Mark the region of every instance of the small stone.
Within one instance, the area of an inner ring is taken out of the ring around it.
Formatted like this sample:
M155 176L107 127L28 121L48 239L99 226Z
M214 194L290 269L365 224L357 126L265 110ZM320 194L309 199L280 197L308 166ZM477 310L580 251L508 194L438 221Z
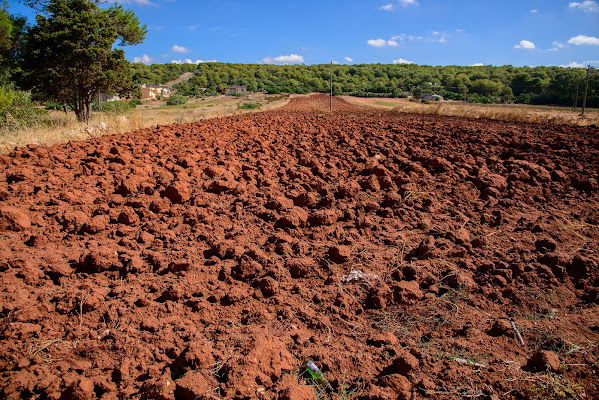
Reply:
M369 345L377 347L390 346L395 346L399 344L398 338L391 332L383 333L374 334L367 342Z
M391 367L392 371L395 373L403 375L407 375L415 370L419 366L419 362L417 358L409 352L405 350L401 350L398 355L394 360Z
M424 238L421 242L416 250L417 256L420 258L430 258L435 257L437 250L435 243L435 240L433 236L429 236Z
M14 207L7 206L0 208L0 230L4 230L21 231L31 228L31 221L28 215L24 211Z
M182 204L186 202L191 198L192 190L187 182L181 181L177 181L165 189L162 195L170 200L174 204Z
M543 372L545 371L558 372L560 368L560 360L558 356L554 353L546 350L542 350L534 353L527 361L527 367L536 372Z
M337 246L334 246L330 247L328 252L332 259L334 261L338 263L343 263L349 261L349 260L351 256L351 251L349 247L341 245Z
M76 400L94 400L97 398L94 390L94 386L93 382L89 379L85 377L80 377L72 383L66 390L61 398L64 398Z
M535 242L535 246L537 250L544 253L556 250L557 244L554 239L546 238L544 239L540 239L536 241Z
M293 278L299 278L304 277L308 275L315 270L316 266L316 262L311 258L300 258L298 259L292 259L287 261L286 266L290 273Z
M207 394L211 391L212 387L207 379L201 372L195 371L188 371L184 376L176 381L175 395L177 399L186 400L208 399Z
M272 296L278 293L279 289L279 283L274 279L270 277L266 277L262 279L261 279L258 285L263 294L267 297Z
M490 331L490 333L494 336L509 335L512 331L512 326L509 320L505 319L499 319L494 322L494 323Z
M400 374L391 374L383 377L382 382L383 386L392 389L398 395L397 400L407 400L411 399L412 395L411 393L412 385L408 379L404 376Z
M417 302L425 296L421 289L417 281L401 281L393 288L394 290L395 299L398 303L406 305L413 305L417 303Z

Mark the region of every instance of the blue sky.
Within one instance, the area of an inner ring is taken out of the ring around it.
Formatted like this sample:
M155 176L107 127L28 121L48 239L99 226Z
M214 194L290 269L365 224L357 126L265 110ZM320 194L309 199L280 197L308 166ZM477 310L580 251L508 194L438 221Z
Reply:
M147 25L148 33L143 44L125 48L127 60L149 63L218 61L235 63L312 64L333 62L344 63L412 63L428 65L526 65L599 66L599 0L343 0L125 0L119 2L134 11L142 23ZM30 17L34 13L14 1L10 1L11 11Z

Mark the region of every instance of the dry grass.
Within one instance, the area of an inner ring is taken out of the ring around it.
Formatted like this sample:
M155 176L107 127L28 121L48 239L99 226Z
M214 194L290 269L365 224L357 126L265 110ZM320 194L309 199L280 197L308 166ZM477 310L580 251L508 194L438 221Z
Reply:
M584 126L599 126L599 113L595 111L587 114L582 117L575 113L567 110L554 107L539 107L520 105L480 105L446 102L435 104L425 104L413 102L404 102L394 109L395 111L420 114L433 115L454 116L481 119L492 119L496 120L562 124Z
M58 111L50 111L46 119L36 126L18 129L0 131L0 154L8 153L18 146L25 146L29 144L48 145L84 140L94 137L106 135L121 134L158 125L167 125L177 123L191 123L206 119L264 111L279 107L287 103L289 96L281 95L252 94L242 97L220 96L192 101L182 107L164 107L164 101L151 101L124 115L120 115L98 112L94 113L91 121L87 124L77 123L74 113L65 113ZM258 110L250 110L238 109L238 105L249 101L262 105Z

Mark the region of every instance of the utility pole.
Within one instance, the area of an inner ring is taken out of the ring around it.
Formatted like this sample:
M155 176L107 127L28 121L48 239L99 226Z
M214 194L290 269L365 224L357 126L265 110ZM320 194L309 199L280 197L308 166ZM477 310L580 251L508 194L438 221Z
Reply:
M330 68L330 111L332 114L332 108L333 90L333 61L331 61Z
M572 111L575 112L576 112L578 96L578 93L580 80L575 77L574 79L575 79L576 84L574 96L573 100L573 104Z
M586 104L588 89L590 75L591 67L592 66L588 65L587 72L586 82L585 91L583 99L582 111L580 115L580 116L584 116Z

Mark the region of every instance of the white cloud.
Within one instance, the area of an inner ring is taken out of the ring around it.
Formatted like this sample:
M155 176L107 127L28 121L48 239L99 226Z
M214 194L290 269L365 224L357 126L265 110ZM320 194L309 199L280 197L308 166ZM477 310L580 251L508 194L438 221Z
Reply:
M530 13L537 13L538 11L538 9L534 9L530 10Z
M417 0L396 0L397 5L404 6L402 7L414 6L418 6L419 4ZM381 10L390 11L396 8L396 4L392 3L388 3L380 7Z
M371 39L367 41L367 44L374 47L384 47L386 46L395 47L399 46L399 43L395 40L399 37L392 37L391 40L377 39Z
M553 47L553 48L547 50L550 51L557 51L567 46L559 42L555 41L552 43Z
M484 64L479 62L475 63L470 66L476 67L477 66L484 66Z
M569 64L565 65L560 65L560 67L567 68L584 68L585 66L585 65L580 63L574 62L570 62Z
M414 64L414 62L413 61L409 61L405 59L401 58L393 60L393 64Z
M597 2L590 0L586 0L582 2L570 2L569 5L570 8L579 8L588 13L593 12L599 12L599 5Z
M516 49L535 49L536 47L534 43L526 40L522 40L521 42L513 47Z
M172 52L179 53L185 53L189 52L189 49L182 46L176 45L174 45L171 49Z
M375 47L384 47L386 44L386 40L382 39L371 39L367 41L368 45Z
M353 58L348 57L344 57L345 61L350 63L354 61Z
M140 57L134 57L133 62L136 63L142 63L148 65L152 63L154 59L146 54L145 54Z
M171 63L174 64L197 64L209 62L218 62L215 60L202 60L200 59L193 61L190 59L187 59L183 60L172 60Z
M599 45L599 38L582 35L578 35L578 36L571 38L568 42L569 44L580 45Z
M287 55L282 55L277 57L271 58L273 57L266 57L261 61L267 64L275 63L286 64L300 63L304 63L304 59L303 56L295 54L291 54Z

